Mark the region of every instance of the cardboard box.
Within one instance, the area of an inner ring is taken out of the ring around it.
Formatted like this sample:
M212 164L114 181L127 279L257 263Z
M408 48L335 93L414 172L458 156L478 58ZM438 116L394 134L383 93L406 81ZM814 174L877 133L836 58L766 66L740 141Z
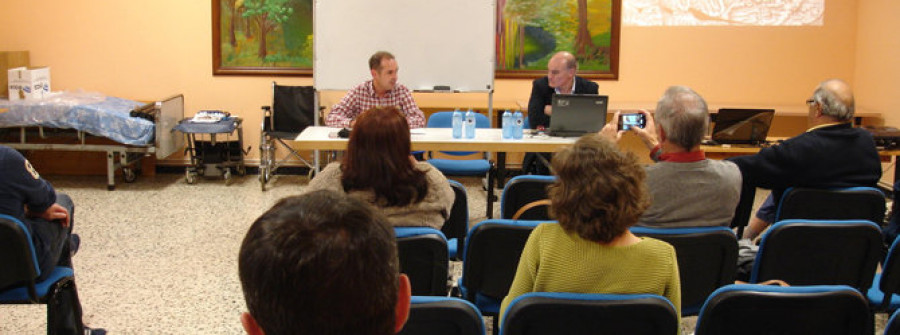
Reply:
M6 88L8 84L7 74L8 76L8 69L20 67L26 67L30 66L30 60L29 51L0 51L0 86L0 98L8 98L8 91Z
M37 67L33 68L19 67L8 70L8 86L9 100L35 100L42 99L45 95L49 95L51 91L50 86L50 67Z

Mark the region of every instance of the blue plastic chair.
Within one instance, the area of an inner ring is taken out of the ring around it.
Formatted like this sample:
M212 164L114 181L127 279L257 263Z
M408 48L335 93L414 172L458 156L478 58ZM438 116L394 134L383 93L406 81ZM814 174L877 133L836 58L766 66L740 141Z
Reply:
M493 214L493 202L497 200L493 188L493 181L494 171L492 162L487 159L487 153L484 153L484 159L454 159L432 158L433 152L429 151L427 157L427 162L443 173L448 176L485 176L487 179L487 196L486 217L491 218ZM454 113L450 111L434 112L428 119L426 126L430 128L452 128L452 115ZM491 128L490 120L484 115L479 113L475 113L476 121L476 128ZM442 154L454 156L466 156L478 153L476 152L441 151Z
M877 265L883 254L883 244L879 226L867 220L785 220L775 224L769 229L763 235L750 277L750 283L757 283L778 278L792 285L847 285L855 288L861 292L866 292L872 284Z
M847 188L820 189L806 188L787 188L779 201L776 213L776 222L791 219L836 220L868 220L879 225L884 222L885 210L885 195L879 189L872 187L851 187Z
M21 221L11 216L0 214L0 270L0 304L48 304L55 299L56 295L64 290L76 290L74 279L74 273L71 267L56 266L44 281L37 281L41 274L39 265L30 233ZM51 327L60 316L55 314L56 308L47 307L48 333L56 332Z
M501 195L500 210L502 219L512 219L515 213L521 208L531 202L548 198L547 191L547 186L554 183L558 178L555 176L531 175L520 175L509 180L505 186ZM518 219L529 220L550 220L545 206L529 210L522 214Z
M459 182L452 180L448 181L455 194L455 199L448 218L440 229L448 239L448 254L451 259L461 260L460 253L464 246L469 224L467 192L464 186Z
M695 331L695 335L718 334L812 334L823 335L872 334L870 316L865 297L853 288L845 285L823 286L793 286L789 287L744 284L725 286L712 293L700 312Z
M401 272L409 276L413 295L423 295L446 296L448 288L447 282L449 267L447 240L443 233L437 229L426 227L394 227L397 243Z
M522 251L531 232L541 221L517 221L501 219L490 219L481 222L473 227L469 231L463 255L463 272L458 281L458 287L463 298L475 304L484 315L494 316L494 329L498 329L498 317L501 301L507 294L514 278Z
M647 294L593 294L532 292L520 296L513 300L506 309L500 331L500 335L563 334L632 334L665 335L678 334L680 326L676 310L671 302L662 296Z
M448 297L412 296L409 317L404 327L397 335L485 335L485 330L480 311L471 303L463 299Z
M734 283L738 252L737 238L732 230L726 227L696 227L674 228L631 227L631 232L639 236L645 236L655 238L667 242L675 248L681 283L681 316L696 316L703 304L711 293L720 287Z
M872 285L867 292L867 297L873 309L881 311L892 311L900 308L900 276L900 239L895 239L890 247L887 255L883 263L882 272L875 275ZM896 330L900 333L900 328Z
M900 335L900 317L897 316L900 315L900 310L893 313L887 323L884 331L884 335Z

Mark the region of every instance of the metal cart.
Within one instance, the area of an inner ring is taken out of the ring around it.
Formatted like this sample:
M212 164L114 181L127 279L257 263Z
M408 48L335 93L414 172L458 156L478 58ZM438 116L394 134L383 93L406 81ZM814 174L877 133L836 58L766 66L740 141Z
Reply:
M233 171L242 176L246 173L244 161L244 155L250 150L244 151L243 146L242 121L240 117L229 116L215 122L194 122L190 117L183 120L173 129L184 133L187 144L185 153L190 155L191 165L185 170L185 181L189 184L194 184L198 175L206 177L223 177L227 184L230 184ZM217 135L225 135L225 140L217 140ZM231 138L236 135L236 140Z

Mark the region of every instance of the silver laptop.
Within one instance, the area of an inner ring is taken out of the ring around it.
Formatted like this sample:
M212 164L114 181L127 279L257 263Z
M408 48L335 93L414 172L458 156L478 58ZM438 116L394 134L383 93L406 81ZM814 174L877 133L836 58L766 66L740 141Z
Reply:
M550 124L549 135L559 137L579 137L587 133L598 132L605 124L607 119L608 97L604 95L582 94L555 94L552 100L552 116Z

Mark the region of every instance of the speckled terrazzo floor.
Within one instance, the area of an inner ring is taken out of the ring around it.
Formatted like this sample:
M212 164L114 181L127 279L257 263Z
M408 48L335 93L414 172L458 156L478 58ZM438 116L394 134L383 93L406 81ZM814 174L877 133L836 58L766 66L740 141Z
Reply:
M263 193L256 176L235 177L228 187L221 179L200 179L195 185L186 184L182 174L160 174L153 177L140 176L133 184L119 183L116 191L106 191L105 177L45 176L57 189L70 195L76 203L75 232L81 236L81 249L73 259L78 289L84 309L84 320L88 326L104 328L110 334L242 334L239 316L245 308L237 274L237 256L241 240L252 221L282 197L300 193L307 180L305 176L278 176ZM41 305L0 306L0 334L46 334L45 307ZM480 179L457 179L468 187L471 224L484 220L484 192L480 190ZM684 318L684 334L692 333L696 318ZM886 320L880 315L877 323L880 329ZM767 193L758 192L757 205ZM495 218L499 213L499 206L494 206ZM458 263L454 272L459 273Z

